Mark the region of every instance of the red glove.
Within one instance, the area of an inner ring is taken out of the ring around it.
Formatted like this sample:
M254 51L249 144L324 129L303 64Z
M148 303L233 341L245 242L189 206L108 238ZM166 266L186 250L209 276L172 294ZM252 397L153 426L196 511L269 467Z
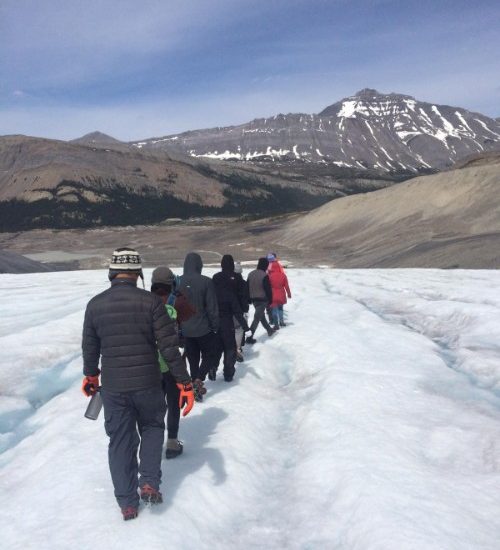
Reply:
M85 396L89 397L93 395L98 391L99 385L99 375L95 376L87 376L83 379L82 386L82 391L85 395Z
M194 394L193 387L191 381L186 383L178 383L176 384L180 392L179 399L179 406L181 410L185 406L183 413L183 416L185 416L192 410L194 403Z

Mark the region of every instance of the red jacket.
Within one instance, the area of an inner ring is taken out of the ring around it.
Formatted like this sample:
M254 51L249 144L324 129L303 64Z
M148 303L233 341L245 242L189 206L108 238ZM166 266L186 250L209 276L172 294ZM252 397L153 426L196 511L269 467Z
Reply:
M289 286L287 277L282 267L276 262L270 262L268 270L268 274L272 290L272 294L273 300L270 307L275 307L287 303L287 296L291 299L291 292Z

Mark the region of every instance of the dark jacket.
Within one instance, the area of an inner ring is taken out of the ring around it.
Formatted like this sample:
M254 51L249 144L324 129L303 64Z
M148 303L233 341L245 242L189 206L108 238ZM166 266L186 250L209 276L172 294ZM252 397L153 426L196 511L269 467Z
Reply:
M189 320L181 323L181 328L183 336L188 337L198 337L203 336L211 332L217 332L219 327L219 315L216 296L212 280L205 276L201 275L203 264L199 254L191 252L187 254L184 264L184 271L180 281L179 289L187 298L189 302L197 312Z
M138 288L133 280L114 278L109 289L96 296L88 303L85 314L82 343L84 375L93 376L99 374L99 361L101 357L101 383L103 388L112 392L125 392L142 390L157 386L161 388L161 379L158 358L158 349L167 361L173 375L178 382L189 382L189 376L178 349L178 340L175 321L170 319L160 297Z
M247 281L245 281L241 273L235 273L236 293L239 303L241 308L244 313L248 313L249 309L250 300L249 295L249 290Z
M240 305L237 295L237 284L234 271L234 263L224 261L227 256L224 257L221 263L223 270L213 276L213 280L218 303L219 315L221 318L231 318L235 317L241 326L245 331L249 330ZM231 256L228 257L232 260Z
M260 258L256 269L249 273L247 280L248 284L250 301L254 303L257 302L265 302L269 304L272 302L272 291L268 275L266 273L269 263L266 258Z

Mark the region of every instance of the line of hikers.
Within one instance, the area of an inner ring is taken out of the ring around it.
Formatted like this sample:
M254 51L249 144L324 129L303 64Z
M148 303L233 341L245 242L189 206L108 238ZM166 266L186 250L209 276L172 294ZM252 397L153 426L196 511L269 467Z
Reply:
M109 268L110 288L91 299L85 313L82 342L84 379L81 390L89 397L99 391L102 399L106 432L109 438L108 459L115 495L125 521L137 517L140 500L148 504L162 503L160 488L166 412L167 416L167 441L165 455L168 460L182 454L183 446L178 439L180 412L185 416L191 411L195 401L201 401L206 393L205 380L215 381L220 361L223 356L223 375L226 382L234 380L236 361L243 361L242 346L256 342L255 333L260 323L270 336L285 325L283 306L291 296L287 277L276 255L272 253L258 260L257 268L244 281L241 266L229 255L222 256L221 271L211 278L202 275L203 263L199 254L192 252L186 255L182 276L176 276L169 267L161 266L152 271L151 293L136 287L139 278L144 282L141 259L137 251L130 248L119 248L113 252ZM255 307L254 319L249 327L247 319L250 303ZM182 356L179 347L184 348Z

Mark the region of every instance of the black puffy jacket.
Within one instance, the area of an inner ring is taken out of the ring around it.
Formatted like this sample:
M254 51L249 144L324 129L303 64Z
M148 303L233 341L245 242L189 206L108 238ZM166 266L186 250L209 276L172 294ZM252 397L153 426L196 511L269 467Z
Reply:
M235 273L224 269L221 272L217 273L213 276L213 280L218 303L219 313L221 318L236 318L245 331L248 331L248 326L243 314L236 292L236 284Z
M217 332L219 327L219 315L217 301L213 284L211 279L201 274L203 266L201 257L198 253L190 252L185 258L183 274L180 280L180 290L187 298L190 304L196 309L196 313L187 321L181 323L181 328L183 336L188 337L198 337L203 336L211 332Z
M99 374L99 358L101 358L101 383L103 388L109 391L120 392L138 391L161 385L161 376L158 360L158 349L168 363L172 374L178 382L188 382L189 376L185 364L180 355L175 321L170 319L159 296L138 288L133 280L114 278L109 289L96 296L88 303L85 314L82 343L84 375L93 376Z

